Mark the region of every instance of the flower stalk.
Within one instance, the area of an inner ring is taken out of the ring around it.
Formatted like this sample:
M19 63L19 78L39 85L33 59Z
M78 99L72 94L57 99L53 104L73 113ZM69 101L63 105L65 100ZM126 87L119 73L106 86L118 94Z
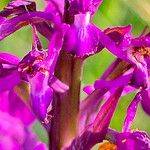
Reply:
M50 149L52 148L58 150L62 147L68 145L75 136L76 138L78 131L78 121L79 107L80 93L81 81L82 71L83 59L75 57L62 51L58 59L55 70L55 76L64 83L69 86L69 90L66 93L62 94L56 93L54 96L54 116L52 119L52 126L50 132ZM54 132L56 133L54 135L53 131Z

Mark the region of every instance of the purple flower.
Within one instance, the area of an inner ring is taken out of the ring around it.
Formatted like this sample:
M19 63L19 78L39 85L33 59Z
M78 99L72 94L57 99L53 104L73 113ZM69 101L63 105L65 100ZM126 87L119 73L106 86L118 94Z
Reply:
M38 117L41 121L46 122L48 110L47 110L52 100L53 91L51 87L50 87L52 83L52 87L56 89L56 91L64 92L65 91L67 87L63 83L59 82L60 87L58 90L58 85L56 85L58 81L58 80L53 81L51 84L51 80L53 80L53 74L55 63L57 59L59 52L59 45L55 46L56 42L59 40L60 43L62 38L60 34L56 33L54 36L53 40L51 40L51 44L49 46L48 56L46 56L47 52L42 50L42 51L35 49L30 52L19 62L18 58L12 55L4 53L1 53L1 60L2 70L6 70L4 75L1 78L1 84L3 84L1 91L4 91L9 90L25 81L30 83L26 86L30 86L30 89L28 105L32 107L33 111ZM32 47L37 48L38 48L38 44L37 46L38 41L34 41L35 45ZM7 82L9 82L9 85L5 83L7 79ZM61 89L61 87L63 88L65 89Z
M144 133L140 131L131 131L130 127L135 117L138 104L141 103L145 111L149 113L149 84L148 80L149 74L149 40L150 42L149 34L135 38L131 36L131 26L118 27L108 28L103 31L96 27L91 21L92 18L102 1L103 0L66 0L62 1L54 0L46 0L46 7L44 12L40 12L36 11L36 7L34 2L19 0L14 0L0 13L0 40L2 40L14 32L27 25L31 25L33 30L33 37L32 48L21 60L13 55L5 53L0 53L0 84L4 86L0 86L1 103L5 103L1 108L5 113L9 113L13 119L17 119L22 123L23 129L20 130L25 136L19 137L24 140L16 146L27 147L29 143L33 144L32 149L47 149L45 145L34 140L36 144L29 138L27 140L26 134L31 134L27 126L37 117L48 133L50 142L49 149L56 150L60 149L67 150L90 150L96 144L101 142L106 138L113 144L105 143L106 148L128 149L130 144L131 149L149 148L149 137ZM100 78L91 86L84 88L88 96L82 101L80 101L80 92L82 69L84 59L91 55L95 54L101 51L104 47L118 57L108 68ZM123 127L123 131L120 133L108 129L110 122L117 107L120 97L136 90L139 90L135 97L129 106ZM46 37L49 42L47 51L43 49L38 36L37 31ZM10 139L10 144L16 144L11 133L6 133ZM106 101L101 105L103 98ZM31 111L36 115L33 118ZM5 135L2 131L0 134ZM143 136L148 139L143 139Z
M74 55L78 57L85 58L96 53L101 51L105 46L104 45L102 40L101 42L101 36L103 36L103 34L107 34L111 38L117 43L117 42L121 41L122 35L126 33L129 29L129 26L121 28L117 27L112 29L107 28L104 32L102 31L91 22L93 16L96 11L101 4L103 0L90 0L82 1L72 0L74 1L68 0L59 2L56 0L52 1L48 0L46 0L47 4L46 10L45 10L47 13L50 12L53 14L57 14L57 19L60 20L65 23L70 24L70 28L67 31L64 37L64 40L62 49L66 52Z
M35 148L38 144L39 142L36 136L31 130L31 125L35 119L34 118L32 114L27 107L18 97L13 91L5 91L7 92L0 93L0 104L1 102L0 111L0 138L1 136L0 143L0 148L1 150L5 150L6 148L9 150L13 149L17 150L22 149L22 148L26 150L27 149L31 150ZM10 96L13 99L9 99Z
M0 123L1 121L0 128L0 138L1 136L0 143L0 149L3 150L7 149L10 150L14 149L17 150L23 149L26 150L30 150L37 149L39 147L39 143L40 143L38 139L35 134L31 131L30 127L25 125L21 120L11 115L6 112L4 112L0 110ZM45 150L46 150L46 145L45 148L43 146L43 150ZM42 145L41 143L40 145Z
M122 150L130 150L128 149L135 150L133 149L142 150L149 150L150 148L150 139L149 135L145 132L144 131L132 130L130 128L133 121L135 117L138 105L140 101L141 97L140 93L138 93L135 97L131 104L129 105L123 127L123 131L120 133L116 131L110 130L109 129L106 138L106 139L110 141L110 143L105 143L104 145L100 146L100 150L103 146L104 147L110 144L112 144L115 148L113 149Z
M105 39L106 46L108 46L108 43L112 46L107 49L112 50L113 54L117 55L119 58L114 61L102 76L100 79L95 82L94 86L87 86L84 90L88 93L93 95L93 101L90 97L90 101L86 100L83 105L83 110L87 109L92 104L96 109L96 105L101 102L102 98L107 96L103 96L107 92L113 92L113 89L123 85L126 91L124 94L126 94L133 91L137 89L140 89L140 93L142 98L141 102L142 106L146 113L150 114L149 111L150 111L149 102L149 83L148 79L149 73L149 68L148 64L149 58L148 51L149 47L149 34L146 35L138 38L134 38L130 35L129 30L125 34L120 37L117 33L113 32L107 35L110 35L106 37L105 38L105 34L103 41ZM112 41L113 36L121 40L117 43L114 42L114 37ZM94 100L96 96L98 96L97 101ZM119 29L118 27L118 31L119 33Z
M111 141L109 142L102 143L99 148L99 150L104 149L122 150L149 150L150 148L150 138L148 134L146 132L142 131L134 130L136 131L126 132L120 133L115 131L111 131L112 138L114 138L114 142Z

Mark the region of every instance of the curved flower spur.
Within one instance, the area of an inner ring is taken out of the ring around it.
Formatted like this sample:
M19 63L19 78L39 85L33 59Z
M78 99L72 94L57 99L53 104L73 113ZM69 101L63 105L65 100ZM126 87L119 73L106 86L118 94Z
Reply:
M2 40L14 32L27 25L31 25L33 30L33 35L32 50L25 55L22 60L12 54L4 53L0 53L0 62L1 66L0 79L0 94L5 99L4 106L0 109L22 120L25 126L31 123L36 118L40 121L45 128L49 136L49 149L54 150L90 150L95 144L100 143L105 139L109 140L109 143L105 143L100 146L100 150L114 148L125 149L129 150L129 145L133 144L132 148L140 149L145 148L149 149L149 136L140 131L130 131L130 127L136 113L136 107L140 101L145 111L149 114L150 110L148 105L149 101L149 83L148 79L149 73L149 34L135 38L130 35L131 26L118 27L108 28L103 31L94 25L91 20L102 0L66 0L62 1L56 0L45 0L46 6L44 12L36 11L36 6L35 2L20 0L13 0L0 14L0 40ZM111 52L118 57L104 73L100 79L95 82L93 86L89 86L84 89L88 95L83 101L80 101L80 91L83 63L86 58L101 51L105 47ZM115 132L109 129L109 125L118 104L120 97L136 90L139 90L135 98L129 106L122 133ZM48 50L43 49L38 36L37 31L49 40ZM43 143L34 145L35 149L47 149ZM25 116L20 110L21 107L28 116ZM106 100L102 106L100 104L104 97ZM7 110L6 104L12 109ZM146 136L146 140L141 138ZM135 146L138 141L140 143Z

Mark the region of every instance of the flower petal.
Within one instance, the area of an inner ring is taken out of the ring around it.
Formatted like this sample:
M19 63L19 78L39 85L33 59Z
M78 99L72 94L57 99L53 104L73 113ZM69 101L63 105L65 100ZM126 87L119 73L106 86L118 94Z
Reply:
M4 10L0 12L0 16L4 17L8 17L13 15L17 15L25 13L32 11L35 11L36 9L35 2L27 1L19 0L15 0L11 2L4 8Z
M64 7L65 1L63 0L59 1L61 0L45 0L47 4L46 7L45 11L48 12L52 13L53 14L58 15L58 17L62 17L64 13Z
M142 107L147 114L150 115L150 94L149 90L142 90L141 92L141 96L142 98L141 103Z
M32 122L36 119L35 118L32 113L24 102L18 97L14 91L15 90L11 90L9 93L8 97L9 105L9 110L8 112L13 116L20 119L25 125L30 125L28 124L34 123Z
M16 71L13 71L5 76L6 77L1 77L0 80L0 92L1 92L12 89L13 87L21 82L21 80L19 72L15 70Z
M49 80L49 86L51 87L56 91L60 93L65 93L69 88L66 84L62 82L58 79L55 77L51 77Z
M79 0L81 1L75 0L69 0L69 6L70 4L69 9L69 11L71 15L79 14L80 12L84 13L89 12L93 15L101 4L102 2L102 0Z
M42 143L40 144L39 144L33 149L36 150L48 150L47 146L45 145L47 144Z
M147 66L143 64L143 65L139 63L137 65L139 66L136 66L133 74L133 77L132 77L130 85L134 86L138 88L140 87L145 88L147 88L149 83L148 78Z
M132 64L133 64L132 60L129 59L131 59L128 55L127 51L122 48L123 47L119 48L113 40L107 35L102 31L100 31L99 34L99 40L102 44L103 46L107 48L110 52L119 58L123 60Z
M106 93L108 89L100 89L102 90L97 90L93 91L93 93L89 95L82 101L81 100L80 109L80 129L78 130L82 131L86 126L92 122L94 118L93 119L93 114L94 116L96 111L97 113L97 110L99 106L99 105L103 99L104 94ZM92 107L93 109L90 108Z
M146 135L148 134L142 131L134 131L132 132L127 132L118 134L117 139L117 143L116 141L117 147L117 149L120 150L130 150L128 149L135 150L150 150L150 139L149 135Z
M116 86L116 88L121 86L125 86L128 85L129 82L133 74L133 68L132 68L126 72L121 76L114 80L108 81L106 81L102 79L97 80L94 85L95 89L108 88L115 88Z
M18 16L9 20L4 20L0 25L0 40L4 39L6 37L22 27L27 25L31 23L33 23L37 24L45 21L49 26L49 30L54 28L50 26L53 24L54 26L56 22L55 23L54 19L55 21L54 16L53 17L50 13L38 12L32 12L28 13L21 15Z
M106 34L117 44L115 45L119 45L123 43L124 42L129 42L128 44L126 43L125 45L125 43L121 46L126 46L130 44L130 42L127 38L129 33L131 32L131 30L132 26L130 25L126 26L122 26L118 27L106 28L108 29L104 30L105 34Z
M84 22L79 23L79 20L77 18L81 17L81 14L80 16L76 16L76 22L79 24L72 25L66 33L64 39L63 49L67 51L67 52L75 55L79 57L83 57L91 55L102 50L103 48L103 47L99 42L99 29L97 28L92 24L86 24L86 20L85 23L82 18L80 20ZM87 16L84 13L85 17ZM80 24L82 25L79 25Z
M34 77L29 79L29 81L31 88L31 104L33 111L38 118L38 119L44 123L48 123L49 120L47 120L48 118L47 119L48 112L51 110L48 110L49 105L51 104L53 95L53 91L48 85L48 80L49 76L43 73L39 72L40 73L37 73Z
M141 100L141 95L142 94L138 93L133 100L129 106L128 105L127 114L124 122L123 131L123 132L127 132L130 131L130 128L133 121L135 117L137 110L138 105Z
M92 91L93 93L95 89L93 85L86 85L83 89L84 92L89 95L90 94L92 94Z
M9 64L17 66L19 64L20 60L19 58L14 55L8 53L2 52L0 52L0 63L3 64Z

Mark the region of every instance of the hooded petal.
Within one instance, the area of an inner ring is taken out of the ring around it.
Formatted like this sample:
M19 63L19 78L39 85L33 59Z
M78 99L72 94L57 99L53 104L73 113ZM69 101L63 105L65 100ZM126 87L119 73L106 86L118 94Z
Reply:
M85 57L93 54L102 50L103 48L103 47L99 42L99 29L92 24L89 23L90 15L89 13L85 14L80 14L75 16L75 22L69 29L66 33L64 39L63 49L69 53L73 54L79 57Z
M129 35L131 31L132 26L130 25L126 26L122 26L118 27L106 28L108 29L104 30L105 34L107 34L116 44L117 45L127 46L130 45L131 41L130 37L129 36Z
M105 47L113 54L119 58L126 61L127 62L131 63L132 65L133 63L128 56L128 54L126 50L121 47L120 49L113 40L102 31L100 32L99 33L99 39L104 47Z
M90 12L91 15L93 15L101 4L102 2L102 0L69 0L69 11L71 15L79 14L81 12L83 13Z
M48 12L52 13L56 15L57 15L57 16L62 18L64 13L64 7L65 1L63 0L59 1L61 0L45 0L46 2L46 7L45 11Z

